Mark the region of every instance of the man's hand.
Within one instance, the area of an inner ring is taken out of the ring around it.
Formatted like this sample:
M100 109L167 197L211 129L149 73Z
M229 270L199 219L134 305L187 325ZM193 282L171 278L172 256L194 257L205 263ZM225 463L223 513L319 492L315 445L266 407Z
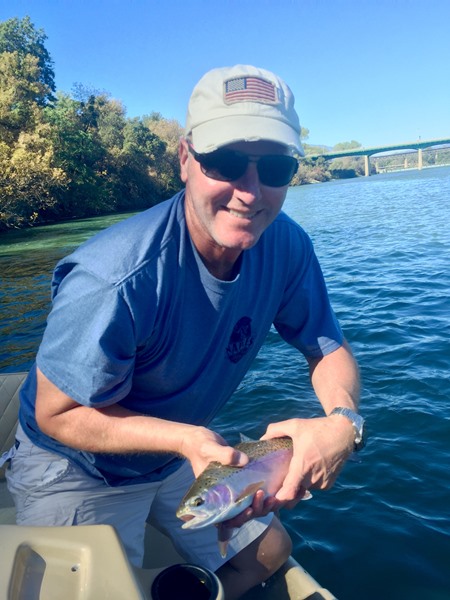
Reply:
M225 465L241 467L248 463L248 459L247 455L228 445L226 441L218 434L204 427L200 427L188 426L187 434L183 438L180 448L181 453L189 460L191 464L196 478L207 467L209 463L215 461Z
M287 436L292 438L294 451L289 470L281 488L274 496L266 496L263 490L259 490L255 495L252 505L237 516L225 523L227 527L239 527L249 520L266 515L270 512L279 510L284 507L291 509L304 498L308 496L308 489L329 489L334 483L345 462L352 451L354 436L353 427L342 419L338 420L333 417L310 419L293 419L269 425L265 434L261 439L267 440L276 437Z
M287 436L292 438L294 451L289 470L281 488L274 496L278 501L289 508L295 506L304 496L305 490L314 489L327 489L331 488L350 454L353 452L354 434L352 424L343 419L338 420L333 417L324 417L309 419L293 419L269 425L265 434L261 439L270 439L274 437Z

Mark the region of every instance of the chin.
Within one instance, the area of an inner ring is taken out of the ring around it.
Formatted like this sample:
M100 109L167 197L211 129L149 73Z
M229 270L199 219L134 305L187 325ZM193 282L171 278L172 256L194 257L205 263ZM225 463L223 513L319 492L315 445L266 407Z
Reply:
M251 249L258 241L260 236L254 237L248 239L237 241L231 241L223 243L222 247L230 249L230 250L243 251Z

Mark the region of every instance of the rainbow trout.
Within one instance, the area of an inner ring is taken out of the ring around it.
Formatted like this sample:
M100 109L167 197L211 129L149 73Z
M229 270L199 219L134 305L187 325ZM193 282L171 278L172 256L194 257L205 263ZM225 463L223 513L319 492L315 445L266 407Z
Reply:
M267 495L273 495L280 489L288 470L293 453L291 438L284 437L261 441L247 441L237 444L236 448L246 454L249 458L248 464L243 467L226 466L216 462L211 462L195 481L183 498L176 512L177 517L185 521L181 527L192 529L202 528L214 524L219 524L238 515L252 504L253 498L258 489L264 490ZM219 546L223 557L226 553L226 546L230 531L219 526Z

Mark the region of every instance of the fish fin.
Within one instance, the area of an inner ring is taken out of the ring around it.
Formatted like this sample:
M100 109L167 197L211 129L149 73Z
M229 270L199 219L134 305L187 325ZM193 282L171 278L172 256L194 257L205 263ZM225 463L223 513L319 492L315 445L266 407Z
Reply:
M222 558L226 558L227 553L227 549L229 541L233 536L236 528L232 528L228 527L222 523L217 524L218 534L218 544L220 553Z
M218 540L219 551L222 558L226 558L227 554L228 540L224 541Z
M251 442L256 441L255 439L251 438L246 435L242 433L240 433L240 442L242 443L247 442Z
M253 483L248 485L239 495L236 499L236 503L240 503L241 502L250 496L254 495L258 489L261 489L264 484L264 480L259 482Z

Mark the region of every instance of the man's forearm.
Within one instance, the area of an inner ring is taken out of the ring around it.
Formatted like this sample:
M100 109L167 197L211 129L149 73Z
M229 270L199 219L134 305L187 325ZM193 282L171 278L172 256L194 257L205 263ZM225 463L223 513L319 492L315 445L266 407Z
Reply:
M91 452L112 453L160 452L181 453L180 442L194 426L187 424L168 421L131 412L117 404L99 409L78 404L61 391L38 370L38 386L36 404L36 417L38 425L44 433L64 444L77 449Z
M44 433L64 444L73 448L95 453L127 454L132 453L156 453L160 452L177 454L187 458L191 463L196 476L213 460L242 467L249 459L241 452L229 446L222 437L205 427L161 419L133 412L117 404L102 408L94 408L80 405L60 390L38 369L38 388L36 402L36 418L38 425Z
M311 381L316 394L320 401L327 415L338 406L346 407L356 410L358 409L360 393L360 382L358 366L352 354L348 344L345 340L343 345L335 351L319 359L313 359L309 361Z

